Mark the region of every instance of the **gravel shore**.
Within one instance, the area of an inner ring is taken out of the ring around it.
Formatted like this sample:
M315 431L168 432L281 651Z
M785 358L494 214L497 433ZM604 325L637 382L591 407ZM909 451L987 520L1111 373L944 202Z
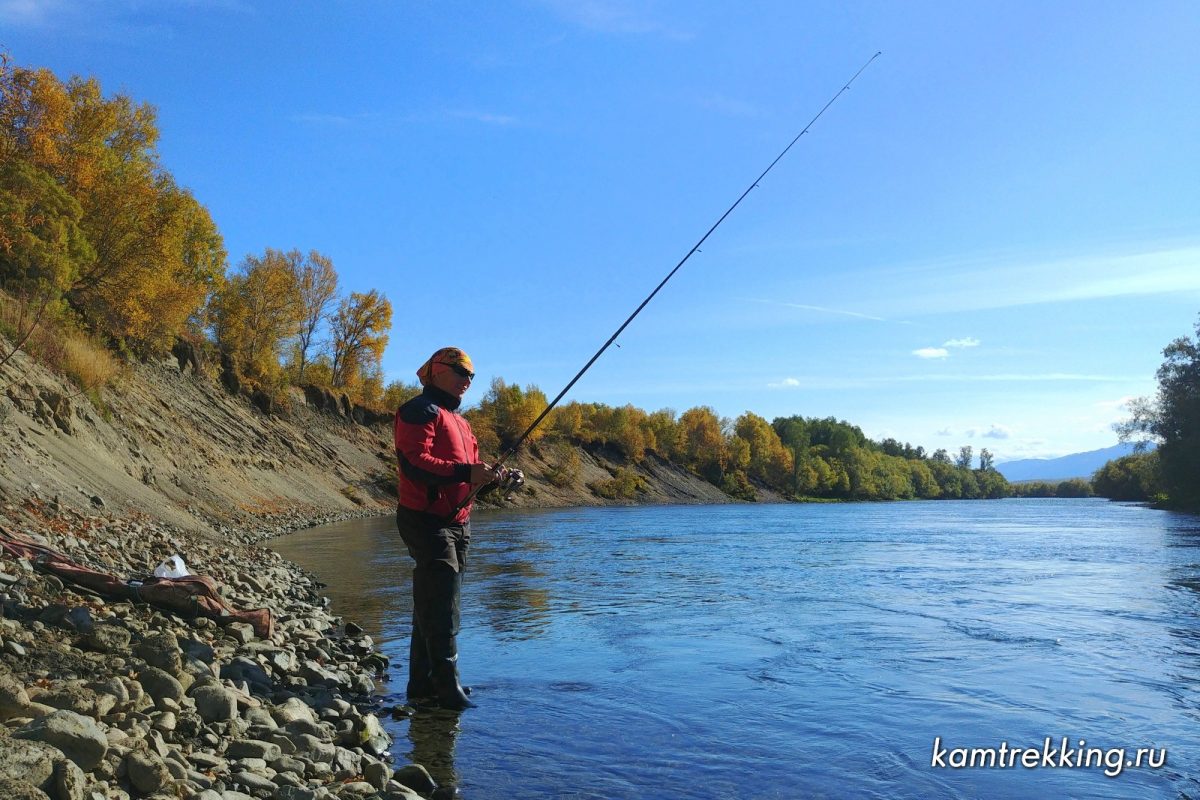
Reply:
M437 787L422 765L393 763L380 714L408 714L407 708L380 708L375 686L387 676L388 662L359 627L329 614L315 578L257 543L270 537L354 514L279 516L250 529L219 528L219 542L155 521L142 521L27 508L7 531L122 579L145 577L166 557L181 553L191 573L213 577L225 603L238 610L270 608L275 630L269 638L258 637L250 624L175 613L144 603L102 597L66 582L22 558L0 556L0 797L10 800L126 800L130 798L196 798L200 800L379 798L387 800L453 797L454 787Z

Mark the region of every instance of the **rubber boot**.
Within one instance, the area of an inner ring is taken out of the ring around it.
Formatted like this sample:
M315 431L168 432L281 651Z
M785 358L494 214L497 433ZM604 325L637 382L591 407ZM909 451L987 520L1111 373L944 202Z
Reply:
M439 704L443 709L460 710L476 706L467 698L467 691L460 685L457 667L458 654L456 637L459 631L460 617L461 573L445 565L435 563L429 574L429 604L421 619L421 630L424 635L431 664L431 673Z
M413 604L412 627L409 652L409 677L406 691L407 699L411 702L432 698L436 693L431 674L432 665L430 660L425 636L422 630L421 619L430 602L429 568L415 567L412 578Z

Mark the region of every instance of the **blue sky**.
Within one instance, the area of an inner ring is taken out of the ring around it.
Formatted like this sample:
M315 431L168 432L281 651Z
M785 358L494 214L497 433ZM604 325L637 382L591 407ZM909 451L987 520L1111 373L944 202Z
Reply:
M472 353L480 375L467 400L477 401L494 375L555 394L757 174L876 50L884 52L747 199L572 391L570 399L681 410L706 403L724 414L833 416L927 448L987 447L1003 460L1108 447L1126 399L1152 393L1163 346L1193 330L1200 307L1200 11L1196 2L622 2L618 0L517 0L513 2L250 2L246 0L0 0L0 42L20 64L97 77L108 92L124 91L159 108L162 162L214 213L233 262L264 247L318 249L335 260L344 291L381 289L397 309L384 367L389 379L406 379L434 348L453 343Z

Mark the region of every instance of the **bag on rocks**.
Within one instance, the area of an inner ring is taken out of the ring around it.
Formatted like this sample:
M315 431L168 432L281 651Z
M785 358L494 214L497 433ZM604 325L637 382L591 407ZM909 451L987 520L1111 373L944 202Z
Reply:
M0 526L0 548L18 558L26 558L40 571L51 573L64 580L106 596L145 602L185 616L203 616L215 619L222 625L232 622L249 623L257 636L266 640L273 634L273 618L269 608L239 611L228 606L219 594L216 583L211 577L192 575L177 578L154 577L141 581L126 581L116 576L87 567L56 551L18 536Z

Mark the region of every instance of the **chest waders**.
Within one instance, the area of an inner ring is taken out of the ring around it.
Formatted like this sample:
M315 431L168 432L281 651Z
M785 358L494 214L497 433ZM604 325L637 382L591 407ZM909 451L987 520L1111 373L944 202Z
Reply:
M415 562L412 575L413 613L409 653L409 676L406 693L409 701L417 705L434 699L441 708L459 710L474 706L459 681L457 638L460 629L461 589L469 536L469 524L443 523L438 517L402 508L397 513L398 528Z

